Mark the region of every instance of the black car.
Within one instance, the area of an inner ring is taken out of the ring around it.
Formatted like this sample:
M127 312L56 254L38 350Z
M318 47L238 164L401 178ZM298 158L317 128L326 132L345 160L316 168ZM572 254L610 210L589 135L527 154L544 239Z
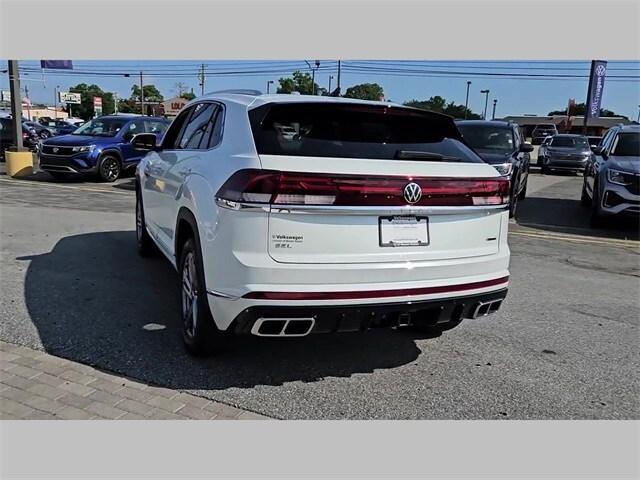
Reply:
M526 196L527 184L530 160L530 153L533 149L532 145L524 141L524 137L518 125L512 122L473 120L456 122L464 140L475 150L484 161L494 166L501 175L509 177L511 182L510 203L509 217L515 216L518 200L523 200Z
M13 120L8 117L2 117L0 120L0 158L4 159L4 151L14 144L14 131ZM23 141L23 146L33 151L38 148L40 138L37 135L34 130L23 123L23 129L22 133Z

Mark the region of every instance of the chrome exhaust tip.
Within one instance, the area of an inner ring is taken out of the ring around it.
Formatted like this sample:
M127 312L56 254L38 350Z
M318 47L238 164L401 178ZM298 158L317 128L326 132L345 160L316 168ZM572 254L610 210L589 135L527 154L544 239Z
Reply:
M471 317L473 319L489 315L496 312L500 307L504 299L497 299L492 301L484 302L479 302L476 307Z
M251 329L251 334L263 337L300 337L307 336L312 330L315 324L315 318L258 318L255 322Z

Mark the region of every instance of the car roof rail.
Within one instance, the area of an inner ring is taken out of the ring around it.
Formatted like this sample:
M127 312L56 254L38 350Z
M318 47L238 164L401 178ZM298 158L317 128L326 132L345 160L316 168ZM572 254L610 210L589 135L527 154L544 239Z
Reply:
M258 90L248 89L225 89L207 93L206 95L227 94L245 95L250 96L257 96L262 95L262 92Z

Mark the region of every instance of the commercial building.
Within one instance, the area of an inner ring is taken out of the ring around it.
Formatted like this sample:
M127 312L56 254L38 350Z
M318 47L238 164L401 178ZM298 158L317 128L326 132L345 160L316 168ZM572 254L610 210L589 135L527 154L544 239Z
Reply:
M525 115L523 116L505 116L502 120L514 122L521 126L526 137L530 137L532 132L536 125L543 124L554 124L560 133L570 133L583 134L584 116L574 116L568 117L564 115L543 116ZM635 122L623 117L601 117L589 119L587 123L587 135L594 136L601 136L611 127L620 124L631 124Z

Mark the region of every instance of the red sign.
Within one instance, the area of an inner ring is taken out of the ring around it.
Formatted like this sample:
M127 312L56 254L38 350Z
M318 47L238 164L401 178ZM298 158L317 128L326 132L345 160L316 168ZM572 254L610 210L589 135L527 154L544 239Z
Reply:
M94 107L102 107L102 97L93 97Z

